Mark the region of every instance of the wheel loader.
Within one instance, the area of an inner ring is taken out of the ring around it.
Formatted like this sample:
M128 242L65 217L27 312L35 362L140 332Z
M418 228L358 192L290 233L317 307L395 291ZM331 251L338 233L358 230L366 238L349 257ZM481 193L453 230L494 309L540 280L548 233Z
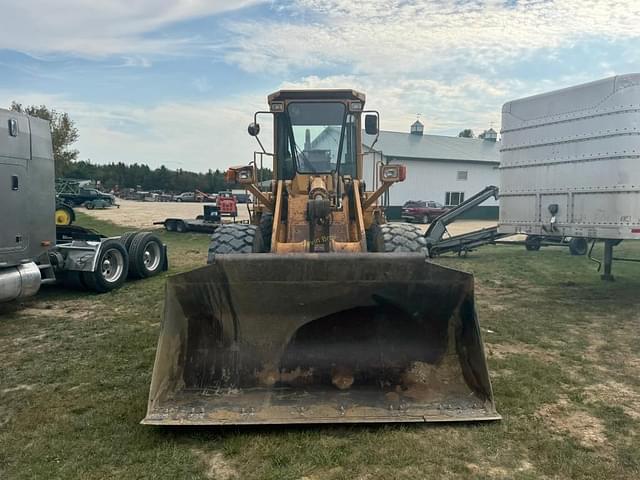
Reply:
M216 425L458 421L499 420L496 412L474 303L473 276L435 264L428 260L424 236L416 225L386 222L378 200L394 184L406 178L404 165L377 165L379 181L370 189L364 184L362 133L378 135L379 114L364 109L366 95L352 90L281 90L268 97L269 112L256 112L248 133L257 138L263 153L273 157L273 179L267 192L257 180L256 163L228 169L227 180L241 185L253 194L255 203L251 224L224 224L212 234L207 266L171 277L167 283L163 318L144 425ZM259 138L258 114L273 116L273 152L266 152Z

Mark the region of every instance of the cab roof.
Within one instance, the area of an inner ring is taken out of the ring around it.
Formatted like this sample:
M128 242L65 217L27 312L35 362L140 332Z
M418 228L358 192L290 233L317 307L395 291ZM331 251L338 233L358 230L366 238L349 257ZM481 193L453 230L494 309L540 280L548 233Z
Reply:
M358 100L364 103L366 98L364 93L349 89L301 89L297 90L280 90L269 95L268 100L269 104L274 101L297 100Z

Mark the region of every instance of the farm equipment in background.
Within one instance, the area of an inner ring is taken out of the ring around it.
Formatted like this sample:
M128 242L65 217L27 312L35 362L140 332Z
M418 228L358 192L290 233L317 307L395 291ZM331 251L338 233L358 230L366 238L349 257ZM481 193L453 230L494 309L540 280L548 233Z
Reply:
M495 407L475 308L472 275L432 264L426 256L426 242L417 225L387 223L377 201L395 182L403 181L407 172L401 164L380 166L380 184L373 192L364 190L361 116L367 133L378 134L378 112L364 112L365 95L351 90L310 90L306 91L279 91L269 96L268 104L274 120L274 180L271 192L262 192L257 184L255 164L231 169L226 173L233 183L242 185L256 197L251 224L224 224L213 232L207 266L171 277L167 282L164 312L144 425L196 425L499 420ZM255 115L248 133L257 137L260 130Z
M67 285L92 289L97 292L106 292L121 286L127 278L147 278L167 269L166 248L157 236L148 232L130 232L118 237L106 237L95 232L71 224L75 216L72 207L54 195L54 165L49 124L45 121L15 112L0 109L0 177L12 180L0 190L0 203L11 214L4 216L3 226L0 230L0 303L35 295L43 284L62 282Z
M222 191L218 193L216 200L216 204L219 210L220 216L225 216L236 217L238 214L237 205L237 201L235 196L232 192L228 191Z
M116 202L115 196L86 186L77 180L65 179L56 179L55 183L56 193L56 197L68 204L74 207L83 206L88 209L102 208L119 207Z
M56 196L55 219L55 225L71 225L75 221L76 217L73 207L70 203L64 201Z

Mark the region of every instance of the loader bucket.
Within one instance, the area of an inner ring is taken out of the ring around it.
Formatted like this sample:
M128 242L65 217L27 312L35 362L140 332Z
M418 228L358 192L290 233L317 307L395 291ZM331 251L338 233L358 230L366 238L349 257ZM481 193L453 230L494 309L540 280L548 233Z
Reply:
M221 255L209 266L171 277L167 282L164 313L151 384L147 415L141 423L157 425L294 424L309 423L467 421L500 419L495 407L474 304L472 275L438 266L419 254L330 254L267 254Z

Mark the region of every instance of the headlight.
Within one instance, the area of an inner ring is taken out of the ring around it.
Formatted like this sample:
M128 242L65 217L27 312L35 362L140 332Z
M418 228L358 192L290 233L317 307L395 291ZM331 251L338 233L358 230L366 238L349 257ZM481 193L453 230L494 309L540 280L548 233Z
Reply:
M381 167L381 174L380 176L382 181L387 183L404 181L406 177L406 167L403 165L385 165Z
M283 112L284 110L284 102L272 102L270 108L271 111L274 112Z

